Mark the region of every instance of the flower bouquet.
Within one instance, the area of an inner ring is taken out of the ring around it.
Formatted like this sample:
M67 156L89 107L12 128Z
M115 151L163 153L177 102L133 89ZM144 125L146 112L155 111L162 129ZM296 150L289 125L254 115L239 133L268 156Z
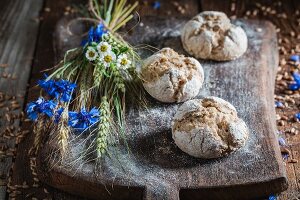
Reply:
M85 19L97 23L96 26L91 27L87 35L87 38L83 40L80 47L67 51L62 61L55 67L51 74L45 76L43 80L38 81L38 86L42 89L41 94L37 101L29 103L26 110L29 118L34 122L34 143L31 153L37 153L43 143L44 138L51 138L50 141L55 143L56 149L62 159L67 151L70 137L75 138L84 135L89 144L85 151L81 155L90 154L91 148L96 154L96 159L98 160L108 153L109 154L108 147L122 140L126 143L125 124L125 99L129 97L139 102L143 102L143 91L140 86L140 80L136 71L136 67L139 63L140 59L134 48L124 41L120 35L115 32L124 26L133 16L133 12L137 5L137 2L132 5L127 5L127 0L113 0L109 1L105 0L89 0L89 9L93 17Z

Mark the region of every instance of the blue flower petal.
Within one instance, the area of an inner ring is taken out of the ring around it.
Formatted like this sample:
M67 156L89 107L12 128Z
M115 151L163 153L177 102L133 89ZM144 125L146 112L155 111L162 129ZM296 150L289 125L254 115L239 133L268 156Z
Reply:
M276 101L275 104L276 109L277 108L281 108L284 107L283 103L279 101Z
M33 121L36 121L38 117L38 116L37 112L33 112L28 114L28 118Z
M85 38L83 41L82 39L81 46L83 46L84 47L88 42L87 38L86 40Z
M300 85L296 83L292 83L294 84L290 84L288 87L290 90L294 91L299 89L300 87Z
M77 119L71 119L73 120L69 120L68 124L69 126L74 127L78 124L79 120Z
M57 99L63 102L68 102L71 100L73 91L76 87L76 84L70 82L66 80L62 80L56 81L49 79L51 80L46 80L46 79L44 80L39 80L38 83L40 87L44 89L44 90L49 96Z
M89 43L93 42L94 36L94 29L95 28L91 27L88 33L88 41Z
M293 72L293 75L292 75L294 79L294 81L298 84L300 84L300 74L296 72Z
M54 122L57 123L60 121L61 116L62 112L63 114L64 108L60 108L56 111L55 115L55 119Z
M99 116L100 114L99 110L94 107L94 109L93 107L89 113L90 115L95 116Z
M286 143L284 138L281 137L278 139L279 145L284 146L286 146Z
M57 103L51 100L44 100L41 96L37 101L29 103L27 106L26 112L28 116L30 119L35 121L38 117L39 114L43 114L49 117L52 117L53 115L53 111L55 108L57 104Z
M294 116L296 117L294 118L298 118L296 119L300 120L300 113L296 113Z
M101 23L99 24L94 28L95 27L91 27L88 33L88 38L83 40L81 44L83 45L81 46L85 46L87 44L91 44L89 43L95 42L97 43L101 41L103 34L104 34L108 32L105 28L105 26Z
M269 196L268 200L277 200L277 197L274 195L270 195L272 196Z
M94 108L93 108L89 111L88 111L84 108L83 108L78 112L74 112L70 111L69 114L69 121L68 123L72 128L77 129L81 131L85 131L84 130L98 122L100 117L100 112L98 109Z
M290 60L296 62L300 62L300 56L298 55L291 55L290 58Z
M159 1L155 1L152 6L154 9L160 9L161 7L161 3Z

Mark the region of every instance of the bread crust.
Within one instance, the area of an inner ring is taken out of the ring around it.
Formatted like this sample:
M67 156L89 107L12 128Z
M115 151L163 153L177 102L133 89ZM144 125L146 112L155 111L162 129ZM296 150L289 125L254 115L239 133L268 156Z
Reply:
M241 56L246 52L248 44L247 35L241 27L231 24L230 20L225 14L221 12L211 11L206 11L201 13L196 16L191 20L186 23L182 31L181 38L184 49L191 55L197 58L214 60L221 61L234 60Z
M237 112L233 105L223 99L216 97L207 97L203 99L194 99L186 102L179 108L174 117L172 124L172 136L177 146L183 151L194 157L203 158L215 158L222 157L244 146L249 136L249 131L244 121L237 116Z

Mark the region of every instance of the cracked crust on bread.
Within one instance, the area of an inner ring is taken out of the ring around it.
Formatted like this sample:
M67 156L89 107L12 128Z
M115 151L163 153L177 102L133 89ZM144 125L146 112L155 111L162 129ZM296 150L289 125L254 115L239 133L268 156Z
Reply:
M203 99L196 99L185 102L178 110L174 117L172 124L172 136L177 146L183 151L194 157L203 158L216 158L224 156L244 146L249 135L247 127L244 121L238 118L236 109L228 102L218 97L208 97Z
M205 11L194 17L193 19L186 23L182 31L181 38L184 49L190 54L197 58L214 60L221 61L233 60L239 57L244 54L247 48L247 37L244 31L241 27L233 25L225 14L221 12L211 11Z
M169 103L174 102L183 102L192 98L196 96L202 86L204 79L204 74L203 69L201 65L196 59L189 57L185 57L184 55L180 55L171 48L164 48L159 51L145 60L142 67L141 72L144 87L149 94L156 99L160 101Z

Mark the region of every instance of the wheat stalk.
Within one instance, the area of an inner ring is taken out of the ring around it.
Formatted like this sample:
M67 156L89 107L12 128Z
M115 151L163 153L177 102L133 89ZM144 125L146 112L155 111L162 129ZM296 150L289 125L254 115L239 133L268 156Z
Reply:
M67 123L68 123L68 117L67 110L64 110L61 116L61 118L58 124L57 130L58 134L58 143L60 151L61 156L64 157L65 154L67 150L68 146L68 141L70 130Z
M100 65L95 65L93 75L94 81L94 85L98 87L99 87L102 80L103 76L102 66Z
M125 92L125 88L124 79L121 74L119 70L115 68L114 69L113 67L112 72L114 78L113 81L116 85L116 87L124 93Z
M42 143L42 139L44 130L45 130L44 128L45 124L44 123L44 119L43 117L39 117L39 118L35 124L34 127L33 131L34 135L34 139L33 146L30 150L29 153L31 156L32 154L36 155Z
M97 157L100 158L106 153L108 142L108 137L110 126L110 107L106 96L105 96L101 98L100 111L101 111L100 120L101 120L98 126L98 132L96 141Z

